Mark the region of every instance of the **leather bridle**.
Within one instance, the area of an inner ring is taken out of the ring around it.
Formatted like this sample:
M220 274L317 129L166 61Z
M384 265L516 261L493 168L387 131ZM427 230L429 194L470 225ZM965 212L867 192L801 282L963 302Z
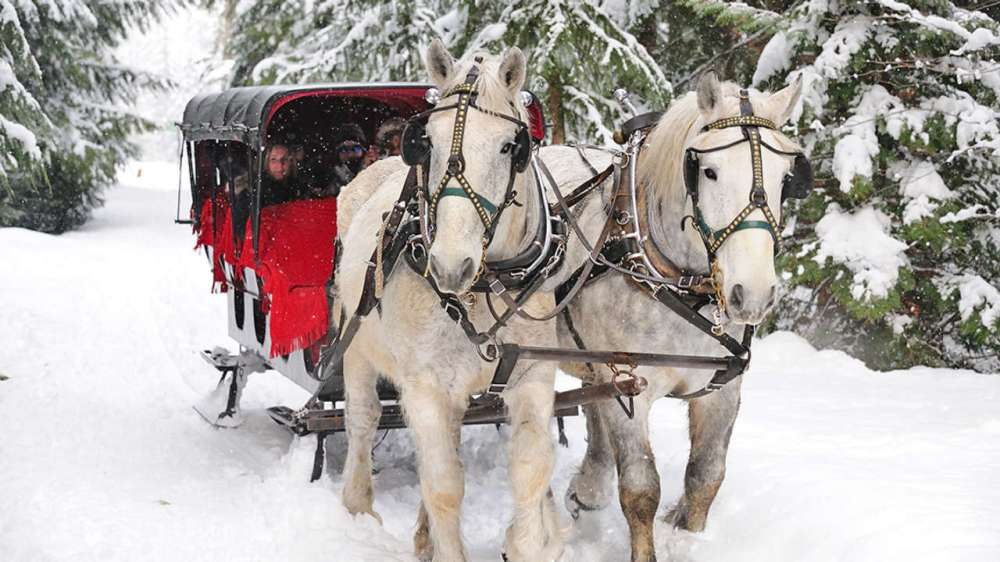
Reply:
M442 198L452 196L466 198L472 203L484 227L483 242L484 249L490 244L502 214L507 207L515 203L517 194L513 188L516 177L526 169L530 157L531 142L527 124L515 117L480 107L476 102L478 94L474 86L480 72L479 66L473 66L468 72L464 81L441 95L442 99L458 95L458 100L453 104L434 108L411 117L404 132L403 147L403 159L408 165L421 167L421 178L420 192L423 202L422 236L428 249L433 242L437 211ZM476 192L464 174L466 163L463 148L467 118L471 109L514 123L518 127L514 142L505 146L503 152L511 154L510 170L503 200L498 205ZM429 169L431 146L425 130L426 122L431 114L455 109L451 146L445 173L432 192L429 183Z

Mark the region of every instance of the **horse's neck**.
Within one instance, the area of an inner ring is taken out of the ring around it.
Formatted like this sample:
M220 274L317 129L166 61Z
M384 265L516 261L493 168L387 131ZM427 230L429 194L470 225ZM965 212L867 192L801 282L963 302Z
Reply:
M687 272L705 272L707 262L704 247L697 236L694 225L684 218L693 214L692 204L683 185L671 185L667 189L657 186L648 186L640 191L639 196L647 198L646 204L638 207L647 209L647 216L641 217L656 248L662 255ZM665 155L646 155L650 158L669 157Z
M663 200L648 206L649 216L643 218L647 223L650 236L657 250L665 257L685 271L694 273L705 272L707 259L703 245L693 241L691 235L694 225L687 221L686 230L682 229L682 223L692 212L689 200L671 198L670 202ZM647 196L656 197L648 192Z
M511 258L526 250L533 240L536 226L541 214L538 202L537 190L533 175L530 170L517 175L512 189L517 192L516 203L509 205L504 211L501 217L496 234L487 251L488 259L494 260Z

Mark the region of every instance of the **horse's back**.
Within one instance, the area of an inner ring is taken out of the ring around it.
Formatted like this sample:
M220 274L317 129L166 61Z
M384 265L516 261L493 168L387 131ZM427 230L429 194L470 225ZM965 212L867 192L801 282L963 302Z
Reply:
M338 205L338 220L341 254L335 277L338 295L342 302L349 310L358 303L367 266L376 245L376 237L382 225L383 214L389 211L399 196L408 170L399 159L387 160L372 165L345 187L340 197L349 197L344 204Z
M406 168L400 157L390 157L375 162L360 172L352 181L342 188L338 200L338 210L337 221L338 227L342 233L347 233L355 216L361 207L388 178ZM402 180L398 186L402 188Z

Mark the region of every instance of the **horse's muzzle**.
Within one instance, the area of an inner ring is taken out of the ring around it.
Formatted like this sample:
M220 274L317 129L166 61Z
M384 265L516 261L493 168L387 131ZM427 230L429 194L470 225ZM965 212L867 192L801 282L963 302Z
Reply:
M437 255L432 254L429 258L429 272L439 289L444 293L463 294L472 286L477 270L476 263L472 258L466 257L459 264L450 267L439 259Z
M775 302L777 291L776 285L772 285L769 289L762 291L748 291L742 284L738 283L731 288L726 300L727 315L735 322L742 324L759 324L771 309Z

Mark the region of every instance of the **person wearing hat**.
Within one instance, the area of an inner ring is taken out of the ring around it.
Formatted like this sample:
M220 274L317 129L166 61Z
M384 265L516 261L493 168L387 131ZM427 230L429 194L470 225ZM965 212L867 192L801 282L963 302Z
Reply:
M392 117L382 122L376 131L374 144L369 147L364 159L363 167L367 167L377 161L389 157L401 155L401 139L403 131L406 125L406 121L398 117Z
M360 127L355 123L347 123L340 128L337 135L334 148L335 157L334 158L335 164L332 171L329 192L339 193L340 188L350 182L363 167L367 143L366 137Z

